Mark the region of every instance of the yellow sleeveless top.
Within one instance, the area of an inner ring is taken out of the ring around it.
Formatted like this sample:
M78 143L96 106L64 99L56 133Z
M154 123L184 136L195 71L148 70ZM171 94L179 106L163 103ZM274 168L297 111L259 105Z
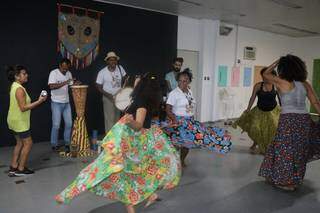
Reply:
M31 100L29 96L24 87L20 84L16 82L13 82L10 91L10 103L9 110L7 118L8 128L16 132L22 132L26 131L30 129L30 114L31 110L28 110L24 112L21 111L19 107L18 102L16 98L16 91L18 88L22 88L25 92L26 96L26 104L30 104Z

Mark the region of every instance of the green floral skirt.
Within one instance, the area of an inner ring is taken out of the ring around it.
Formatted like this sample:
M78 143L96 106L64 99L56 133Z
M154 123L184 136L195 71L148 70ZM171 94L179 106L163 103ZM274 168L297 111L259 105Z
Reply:
M275 135L278 124L280 113L280 107L276 106L272 111L262 111L256 106L251 110L247 113L243 113L237 121L233 125L234 129L238 126L245 132L246 132L251 139L258 144L259 151L264 154L269 144L272 142Z
M143 129L137 132L126 125L121 120L113 126L100 144L104 149L96 160L83 169L75 180L65 189L54 198L59 202L68 203L73 198L81 193L88 190L100 196L106 197L112 200L118 200L126 204L138 204L153 194L156 190L161 188L170 189L178 185L181 174L181 168L179 155L167 137L160 128L154 126L149 129Z

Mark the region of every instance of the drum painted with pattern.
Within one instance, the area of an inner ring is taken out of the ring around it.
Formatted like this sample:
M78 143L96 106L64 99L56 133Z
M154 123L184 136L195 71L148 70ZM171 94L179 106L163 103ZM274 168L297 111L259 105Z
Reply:
M75 85L70 87L72 91L72 94L76 110L76 113L78 117L83 117L85 112L86 99L87 95L87 91L88 85Z

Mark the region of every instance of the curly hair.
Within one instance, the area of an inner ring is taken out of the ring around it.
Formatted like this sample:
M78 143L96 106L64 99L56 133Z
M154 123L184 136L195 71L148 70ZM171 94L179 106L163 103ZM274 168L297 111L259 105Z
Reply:
M7 73L7 78L9 82L9 85L8 90L10 91L11 86L12 84L15 80L15 76L20 74L22 70L26 70L28 69L24 66L20 65L15 65L13 66L6 66L5 69Z
M263 76L263 74L267 69L267 67L263 67L260 72L260 75ZM276 71L274 69L273 71L272 69L271 74L276 75L277 75Z
M187 68L185 69L181 72L178 73L176 79L178 81L181 75L182 76L187 76L189 79L190 83L192 82L192 78L193 78L192 72L190 68Z
M132 100L139 99L145 100L149 109L158 109L160 105L161 97L161 90L159 81L158 76L154 74L149 72L149 73L144 74L139 82L136 86L131 94Z
M297 56L288 54L288 55L281 57L279 61L278 68L279 77L286 80L290 82L294 81L298 81L302 82L306 81L308 73L306 68L306 64L298 57Z
M59 65L62 65L64 63L68 65L69 67L71 65L71 61L67 58L63 58L59 61Z
M176 57L173 59L173 63L178 62L180 62L182 64L184 61L185 60L181 57Z
M8 66L5 68L7 73L7 77L9 82L12 83L15 81L15 76L20 74L22 70L26 70L26 67L25 67L21 65L16 65L14 66Z

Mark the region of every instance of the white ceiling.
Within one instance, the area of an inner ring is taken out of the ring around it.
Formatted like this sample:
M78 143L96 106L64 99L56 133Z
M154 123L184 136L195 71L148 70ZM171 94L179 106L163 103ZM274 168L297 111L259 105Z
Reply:
M262 30L295 37L316 36L320 35L320 0L94 0L97 1L118 4L158 11L166 13L185 16L200 19L209 19L220 20L224 22Z

